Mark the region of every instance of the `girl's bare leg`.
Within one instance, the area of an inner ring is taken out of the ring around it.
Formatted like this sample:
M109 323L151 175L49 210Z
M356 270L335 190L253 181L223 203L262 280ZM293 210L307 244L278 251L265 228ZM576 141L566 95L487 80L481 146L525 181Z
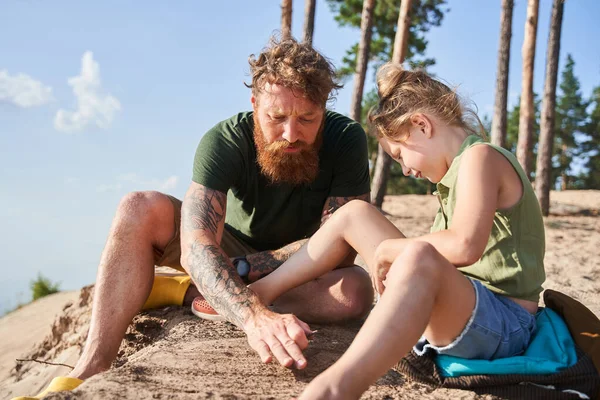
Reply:
M440 346L448 345L460 334L471 315L475 304L475 293L471 283L430 244L422 242L412 242L393 263L386 280L386 290L347 351L336 363L312 381L301 395L300 399L358 399L364 391L407 353L423 333L431 343Z
M305 245L281 266L269 275L249 286L261 299L266 304L270 304L279 296L289 290L304 283L312 280L334 269L344 262L351 252L357 251L368 265L372 265L375 251L380 243L386 239L403 238L403 234L373 206L363 201L354 200L339 209L311 238Z

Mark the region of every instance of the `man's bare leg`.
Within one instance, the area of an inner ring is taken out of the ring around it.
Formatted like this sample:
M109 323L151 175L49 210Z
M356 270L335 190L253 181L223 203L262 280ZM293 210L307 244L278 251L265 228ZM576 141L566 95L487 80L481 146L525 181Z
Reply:
M307 323L337 323L362 318L370 311L374 298L374 292L368 273L360 267L353 265L356 252L352 252L340 265L347 266L327 273L312 281L297 287L280 296L273 304L274 310L280 313L291 313ZM280 249L256 253L247 255L247 259L251 266L250 281L255 282L275 271L279 266L306 243L307 238L287 245ZM194 298L200 294L196 287L192 284L186 293L183 304L187 305L191 304Z
M334 270L312 281L291 290L279 297L273 304L275 311L283 313L292 313L302 320L311 323L337 323L364 318L371 309L374 298L374 292L371 281L367 272L359 266L352 266Z
M81 379L85 379L109 368L116 355L127 328L133 318L141 309L151 291L154 275L154 263L153 248L164 248L174 235L174 211L171 201L163 194L156 192L134 192L125 196L120 203L113 221L107 241L101 257L96 280L90 328L83 352L75 367L69 376Z

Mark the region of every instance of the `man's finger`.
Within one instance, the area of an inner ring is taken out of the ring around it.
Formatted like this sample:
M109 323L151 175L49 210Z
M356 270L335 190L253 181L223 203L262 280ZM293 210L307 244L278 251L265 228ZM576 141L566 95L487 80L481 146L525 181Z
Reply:
M294 361L293 357L289 355L284 346L278 338L273 335L269 335L265 340L266 344L268 345L271 352L281 365L289 368L293 365Z
M263 363L270 363L272 360L272 356L266 343L263 340L259 340L251 344L251 347L257 352Z
M296 317L295 318L295 319L300 326L304 332L306 336L309 336L313 334L315 332L313 332L308 324L301 320Z
M286 332L282 332L276 337L283 345L286 351L293 359L293 364L288 367L294 365L299 369L303 369L306 365L306 360L299 346L293 338ZM299 326L297 327L298 333L303 337L307 344L307 340L302 331L301 333Z

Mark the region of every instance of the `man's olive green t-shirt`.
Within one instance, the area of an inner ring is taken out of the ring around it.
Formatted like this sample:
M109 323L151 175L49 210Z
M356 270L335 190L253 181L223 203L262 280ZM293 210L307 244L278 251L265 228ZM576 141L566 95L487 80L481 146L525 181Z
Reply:
M297 240L309 237L318 229L326 197L351 197L369 193L369 173L366 135L360 124L338 113L326 111L322 145L319 154L319 174L311 184L299 185L272 182L262 174L258 165L253 133L254 124L252 112L243 112L217 124L202 137L196 152L193 171L193 181L209 188L227 193L226 228L235 236L259 251L279 248Z

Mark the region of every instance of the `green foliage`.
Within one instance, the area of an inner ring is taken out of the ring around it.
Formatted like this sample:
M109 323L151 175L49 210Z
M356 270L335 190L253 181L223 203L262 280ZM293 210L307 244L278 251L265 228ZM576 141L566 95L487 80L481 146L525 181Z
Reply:
M587 171L575 182L576 186L578 183L585 188L600 190L600 85L594 89L590 102L592 105L592 110L589 117L589 120L584 130L587 137L581 144L581 156L585 157L584 168Z
M506 135L506 139L505 148L516 154L517 147L518 141L519 128L520 112L520 96L518 102L513 106L512 110L509 110L507 116ZM536 120L537 123L537 117Z
M425 34L431 27L440 26L444 15L449 9L441 7L446 4L446 0L413 0L411 8L411 23L406 58L412 68L417 67L425 68L434 64L435 59L423 57L428 42L425 38ZM377 0L373 15L373 30L370 55L369 61L375 61L375 70L382 64L390 60L393 52L393 45L396 32L400 6L400 1L394 0ZM335 20L342 26L348 26L360 29L363 0L326 0L335 16ZM339 76L343 78L350 76L355 73L358 48L358 42L346 51L346 55L343 59L343 66L338 71Z
M30 282L30 286L32 293L32 300L36 300L45 296L55 293L59 292L60 288L60 284L51 282L48 278L44 277L41 273L38 273L38 277Z
M589 104L583 97L580 90L580 83L574 72L575 61L568 53L565 68L561 75L560 94L557 101L556 111L555 134L553 157L552 183L556 183L559 177L567 182L563 182L563 187L569 188L573 187L570 183L575 177L571 168L574 156L579 156L581 153L580 144L575 135L584 133L587 120L587 108Z

